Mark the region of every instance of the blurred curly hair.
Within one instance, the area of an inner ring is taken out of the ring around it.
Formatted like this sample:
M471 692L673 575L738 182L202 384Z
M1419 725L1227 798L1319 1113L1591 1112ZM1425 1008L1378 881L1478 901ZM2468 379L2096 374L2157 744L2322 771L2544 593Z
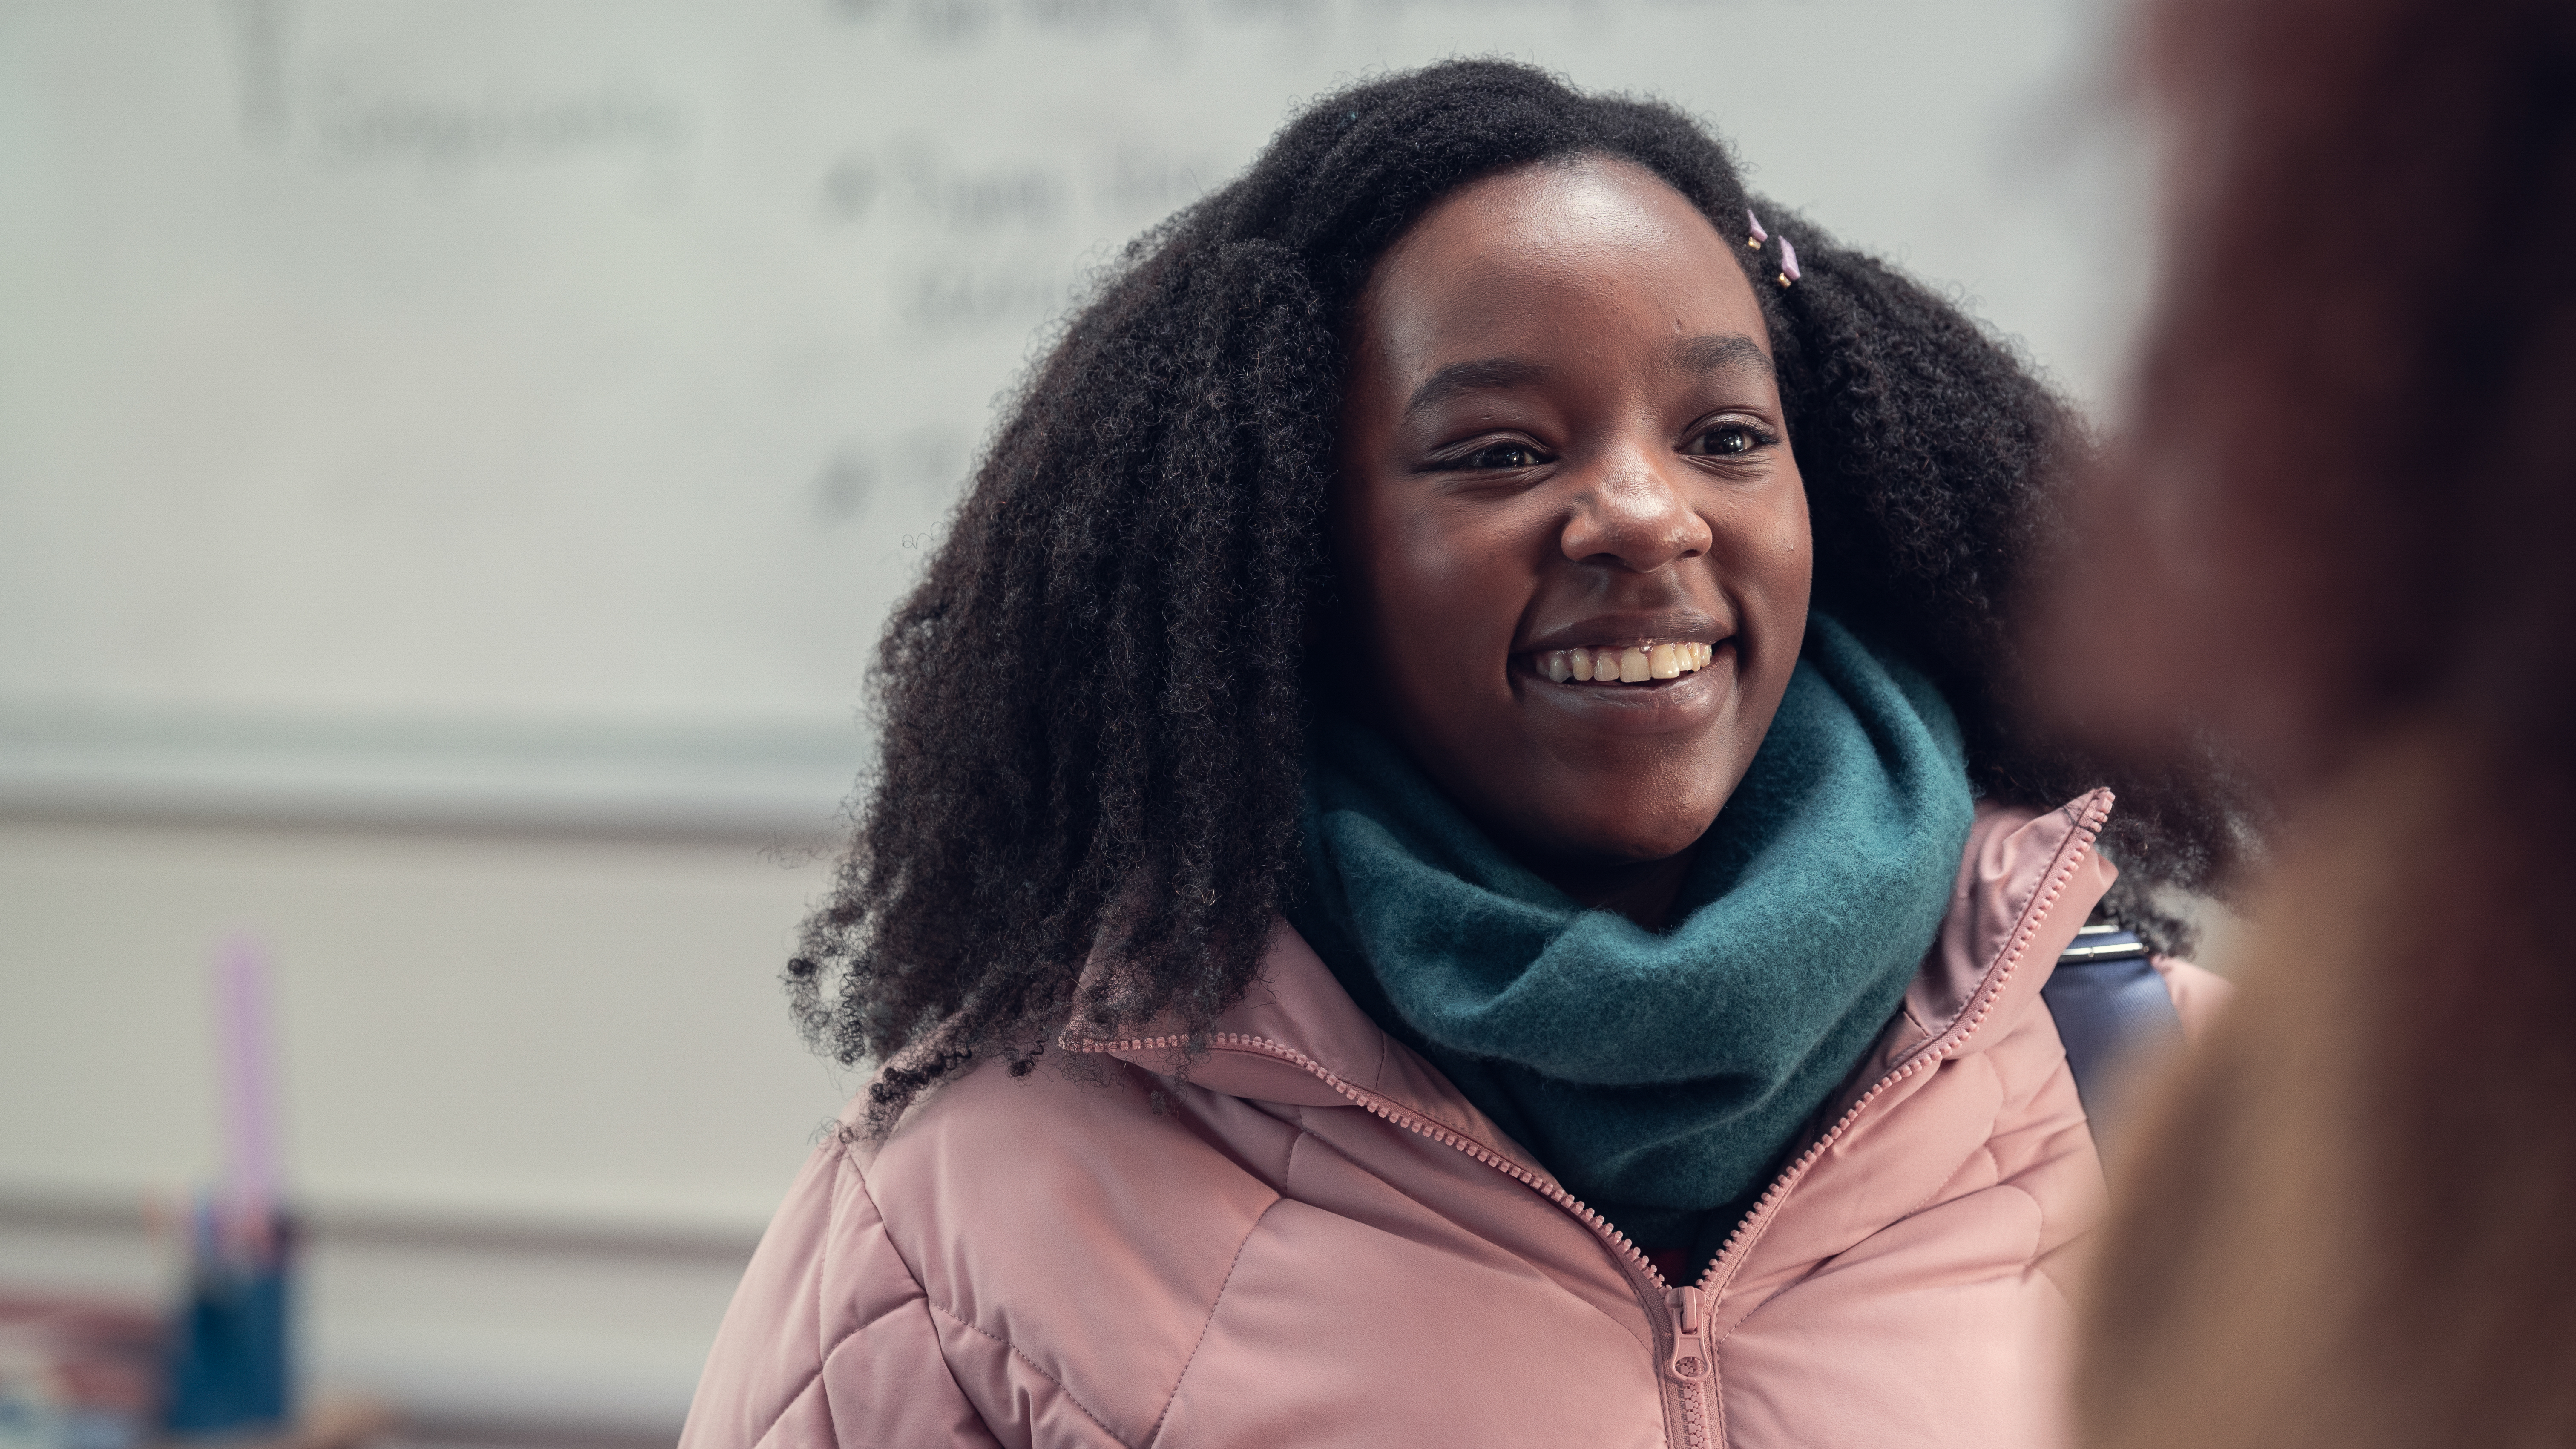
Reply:
M2005 345L1924 287L1747 193L1723 143L1669 105L1580 92L1519 64L1462 60L1359 85L1310 105L1240 177L1136 240L1027 379L919 585L890 620L870 676L882 753L830 897L808 921L787 984L809 1040L845 1064L877 1059L867 1126L882 1132L923 1089L985 1056L1007 1054L1018 1072L1071 1015L1112 1028L1159 1019L1201 1033L1252 981L1273 919L1299 883L1298 805L1313 690L1306 649L1334 594L1325 529L1348 314L1375 260L1417 216L1463 184L1515 166L1587 155L1624 159L1665 180L1730 237L1743 234L1748 206L1797 244L1803 279L1777 286L1771 250L1737 249L1765 313L1817 536L1815 605L1918 662L1945 691L1966 729L1973 778L1988 797L2049 807L2106 782L2123 798L2107 843L2129 869L2114 910L2164 946L2180 946L2178 924L2149 906L2148 885L2203 886L2231 863L2236 836L2222 776L2173 766L2145 779L2055 744L2021 721L2021 658L2009 623L2016 598L2052 554L2061 485L2088 447L2073 414ZM1105 932L1115 932L1124 969L1084 982L1081 967Z

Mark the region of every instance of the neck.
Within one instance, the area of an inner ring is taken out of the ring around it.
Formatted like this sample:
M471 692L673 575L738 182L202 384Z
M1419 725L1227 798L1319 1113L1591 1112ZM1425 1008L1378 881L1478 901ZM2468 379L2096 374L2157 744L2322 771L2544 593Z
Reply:
M1564 862L1531 863L1533 871L1583 906L1618 913L1649 930L1661 931L1666 925L1696 852L1696 846L1669 857L1649 861L1568 863Z

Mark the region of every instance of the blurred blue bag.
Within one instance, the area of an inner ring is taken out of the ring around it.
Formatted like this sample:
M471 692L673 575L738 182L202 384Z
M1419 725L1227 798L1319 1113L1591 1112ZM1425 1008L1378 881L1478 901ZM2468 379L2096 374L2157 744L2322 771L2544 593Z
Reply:
M173 1328L164 1425L172 1434L209 1434L281 1427L293 1417L293 1385L289 1353L290 1239L284 1219L270 1223L264 1252L213 1252L212 1233L201 1233L191 1292Z

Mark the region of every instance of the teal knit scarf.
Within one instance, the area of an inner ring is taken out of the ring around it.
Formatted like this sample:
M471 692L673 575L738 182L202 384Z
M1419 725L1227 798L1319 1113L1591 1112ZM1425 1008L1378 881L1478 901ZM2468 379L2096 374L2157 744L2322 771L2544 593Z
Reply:
M1575 1194L1650 1251L1687 1248L1704 1261L1777 1171L1803 1124L1868 1050L1938 932L1971 823L1972 805L1957 722L1928 681L1812 614L1802 654L1774 722L1744 780L1700 843L1667 932L1651 932L1612 912L1585 909L1506 855L1384 737L1343 719L1323 720L1308 769L1302 833L1311 889L1289 916L1367 1013L1426 1057Z

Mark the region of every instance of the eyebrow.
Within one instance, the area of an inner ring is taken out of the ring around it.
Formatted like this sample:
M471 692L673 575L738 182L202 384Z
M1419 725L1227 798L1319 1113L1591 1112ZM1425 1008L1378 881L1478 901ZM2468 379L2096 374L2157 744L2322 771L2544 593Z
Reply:
M1407 416L1466 393L1514 388L1542 380L1549 370L1541 364L1514 358L1490 358L1452 364L1439 370L1415 390L1404 407Z
M1543 365L1522 359L1503 357L1460 362L1442 368L1415 390L1404 407L1407 416L1466 393L1514 388L1543 380L1550 370ZM1710 334L1677 342L1673 354L1676 365L1693 372L1748 371L1775 378L1773 361L1759 343L1745 334Z
M1681 341L1674 348L1675 363L1690 371L1704 373L1724 370L1757 372L1765 377L1776 377L1773 361L1757 341L1745 334L1711 334Z

